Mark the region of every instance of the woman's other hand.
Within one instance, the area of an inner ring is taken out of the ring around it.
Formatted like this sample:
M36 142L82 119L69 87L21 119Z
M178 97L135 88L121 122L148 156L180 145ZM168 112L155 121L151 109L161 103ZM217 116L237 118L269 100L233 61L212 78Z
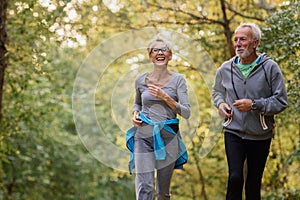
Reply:
M139 111L134 111L133 115L132 120L134 126L139 126L143 123L142 122L139 115Z

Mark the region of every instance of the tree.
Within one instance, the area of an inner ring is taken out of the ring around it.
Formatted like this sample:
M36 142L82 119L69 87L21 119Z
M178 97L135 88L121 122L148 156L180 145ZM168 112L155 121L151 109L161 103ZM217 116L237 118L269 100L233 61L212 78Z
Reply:
M259 3L255 3L255 1L226 1L222 0L208 1L183 1L171 1L167 2L151 1L124 1L120 7L119 11L115 13L113 19L117 20L122 17L122 22L119 26L119 29L124 30L129 28L152 27L166 27L188 35L192 38L197 41L212 55L216 55L217 59L215 61L220 62L234 55L232 40L233 31L242 21L250 21L262 24L267 16L276 10L275 3L280 3L277 1L272 3L265 1L260 1Z
M85 48L77 50L73 47L79 44L74 35L59 37L56 33L69 25L80 26L74 21L66 21L69 13L63 10L81 6L78 4L70 4L60 1L60 6L53 10L51 6L47 6L38 1L27 0L21 1L9 1L7 16L8 20L7 27L10 42L7 48L9 67L6 68L5 75L6 79L3 89L3 119L0 126L1 137L0 142L0 199L77 199L81 197L85 199L95 199L98 195L108 200L112 198L122 200L122 196L127 194L132 196L133 192L126 187L126 183L132 181L125 178L116 178L112 180L108 177L113 171L93 159L83 146L76 133L72 117L71 100L73 83L76 72L85 55ZM121 184L115 187L116 191L104 188L114 186L117 179Z
M2 119L2 99L3 93L4 75L5 69L7 66L7 54L6 45L7 41L6 24L6 14L8 2L7 0L4 0L0 2L0 122Z
M276 117L276 121L278 121L278 127L276 127L276 133L271 150L271 157L267 166L267 172L265 182L268 188L267 196L271 198L275 196L278 198L293 199L298 199L300 195L300 188L298 182L300 176L299 171L300 144L299 119L299 108L300 66L299 59L300 53L299 49L300 45L300 31L298 27L300 22L299 11L300 1L291 1L283 4L279 10L266 21L266 25L262 28L263 35L261 47L261 51L267 52L278 63L281 68L285 78L288 92L288 96L289 106L283 113Z

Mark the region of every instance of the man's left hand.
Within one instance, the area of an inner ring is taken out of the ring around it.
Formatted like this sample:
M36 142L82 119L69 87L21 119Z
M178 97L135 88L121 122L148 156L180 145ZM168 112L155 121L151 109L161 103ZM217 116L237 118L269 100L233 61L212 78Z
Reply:
M239 100L235 100L235 103L234 101L233 106L235 106L239 111L243 112L247 112L253 109L251 108L252 102L252 100L250 99L241 99Z

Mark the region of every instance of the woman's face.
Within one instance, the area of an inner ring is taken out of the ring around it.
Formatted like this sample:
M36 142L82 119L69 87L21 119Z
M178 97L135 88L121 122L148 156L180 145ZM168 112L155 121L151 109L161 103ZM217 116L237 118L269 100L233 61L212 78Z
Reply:
M172 57L172 53L171 50L169 50L164 42L160 41L156 41L153 46L153 47L150 52L149 56L151 61L156 65L158 66L161 65L167 65L170 59L171 61Z

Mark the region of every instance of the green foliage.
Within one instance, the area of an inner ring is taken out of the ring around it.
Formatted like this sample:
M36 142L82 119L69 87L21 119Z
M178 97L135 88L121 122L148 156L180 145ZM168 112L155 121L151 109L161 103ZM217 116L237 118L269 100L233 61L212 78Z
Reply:
M289 97L289 111L292 115L296 114L300 112L299 107L299 91L298 93L299 86L300 72L299 65L300 67L299 57L300 53L299 49L300 45L300 41L297 39L300 38L299 22L300 24L299 13L299 1L295 1L289 5L285 5L281 7L281 11L277 12L270 18L266 21L266 26L263 30L264 34L262 44L263 49L262 50L269 53L281 67L287 82ZM299 125L299 118L296 118L296 121Z
M273 15L266 21L266 25L263 30L262 51L267 52L280 66L286 79L287 89L288 93L289 107L281 114L277 118L278 125L275 139L273 143L271 154L264 181L266 185L267 189L266 199L282 198L283 199L295 199L299 198L300 194L299 180L300 176L299 172L300 150L299 114L300 112L299 108L300 68L299 58L300 54L299 47L300 47L299 12L300 1L293 1L289 4L283 5L278 12Z
M78 42L73 34L62 38L56 35L58 29L73 23L75 28L82 30L75 22L63 22L67 14L64 10L68 5L60 1L61 6L52 11L35 1L10 1L8 20L8 30L10 42L8 46L9 56L9 66L6 71L3 105L4 118L1 123L0 154L0 199L38 199L98 199L99 195L103 199L123 199L125 194L131 199L134 193L132 187L127 187L132 184L132 180L125 176L112 179L113 170L101 164L88 154L77 135L72 117L71 95L76 72L85 56L84 51L59 47L66 45L65 41ZM51 28L57 22L56 30ZM114 185L115 191L111 189Z

